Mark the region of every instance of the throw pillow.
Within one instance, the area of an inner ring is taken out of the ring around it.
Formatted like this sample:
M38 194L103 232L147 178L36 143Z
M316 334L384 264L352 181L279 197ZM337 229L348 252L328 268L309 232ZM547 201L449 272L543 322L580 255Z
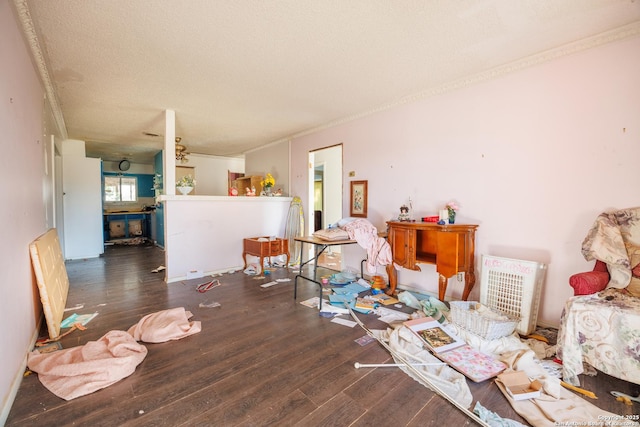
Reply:
M590 271L576 274L570 277L569 282L570 286L574 288L574 296L583 295L589 295L605 289L609 281L609 275L607 272L597 271Z

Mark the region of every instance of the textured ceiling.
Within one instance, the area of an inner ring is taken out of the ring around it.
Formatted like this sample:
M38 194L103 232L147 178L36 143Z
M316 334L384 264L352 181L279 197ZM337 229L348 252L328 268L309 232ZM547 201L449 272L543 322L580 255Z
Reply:
M164 109L176 111L176 133L190 152L234 157L254 148L416 99L449 90L579 49L581 39L594 45L640 33L640 0L421 0L107 0L13 0L44 79L59 111L57 123L65 128L68 137L87 141L87 154L108 160L126 157L138 162L163 148Z

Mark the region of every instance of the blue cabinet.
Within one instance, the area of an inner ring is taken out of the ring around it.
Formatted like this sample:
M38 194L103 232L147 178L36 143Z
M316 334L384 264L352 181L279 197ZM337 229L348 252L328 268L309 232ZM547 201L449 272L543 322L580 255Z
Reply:
M151 228L150 221L151 212L116 212L114 213L104 213L104 237L105 241L119 239L138 237L150 237Z

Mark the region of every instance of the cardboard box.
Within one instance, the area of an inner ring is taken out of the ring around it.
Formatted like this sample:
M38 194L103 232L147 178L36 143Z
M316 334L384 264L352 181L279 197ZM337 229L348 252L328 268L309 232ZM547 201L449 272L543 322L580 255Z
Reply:
M142 225L142 220L137 219L139 220L129 220L129 236L140 236L143 234Z
M117 238L124 237L125 235L124 221L123 220L121 221L117 220L115 221L110 221L109 224L109 232L110 238Z
M502 383L509 394L515 401L540 397L542 385L538 380L530 381L525 372L521 371L515 371L501 374L497 377Z

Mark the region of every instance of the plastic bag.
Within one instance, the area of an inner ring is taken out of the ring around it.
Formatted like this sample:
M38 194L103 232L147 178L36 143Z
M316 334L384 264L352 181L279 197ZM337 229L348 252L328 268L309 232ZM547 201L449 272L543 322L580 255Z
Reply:
M422 307L420 303L416 297L408 291L403 291L405 292L400 292L398 295L398 300L408 306L415 309L420 310Z

